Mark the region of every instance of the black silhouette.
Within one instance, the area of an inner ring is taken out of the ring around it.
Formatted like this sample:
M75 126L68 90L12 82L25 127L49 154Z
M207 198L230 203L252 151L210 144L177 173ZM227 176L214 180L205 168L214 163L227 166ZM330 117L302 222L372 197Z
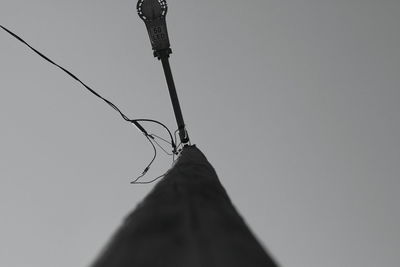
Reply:
M272 267L277 266L254 237L234 207L219 180L216 173L204 155L194 146L186 146L175 164L153 190L126 219L97 260L93 263L92 267L129 267L133 266L170 267Z

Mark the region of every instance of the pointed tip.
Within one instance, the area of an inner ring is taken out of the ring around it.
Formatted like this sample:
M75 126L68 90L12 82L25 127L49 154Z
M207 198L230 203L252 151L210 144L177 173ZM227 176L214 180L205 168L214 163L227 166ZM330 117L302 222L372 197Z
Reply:
M202 152L195 146L186 146L182 151L180 157L166 175L142 202L126 219L93 267L160 266L166 267L187 266L224 266L237 267L241 266L264 267L273 267L277 266L254 237L244 221L232 204L215 171Z

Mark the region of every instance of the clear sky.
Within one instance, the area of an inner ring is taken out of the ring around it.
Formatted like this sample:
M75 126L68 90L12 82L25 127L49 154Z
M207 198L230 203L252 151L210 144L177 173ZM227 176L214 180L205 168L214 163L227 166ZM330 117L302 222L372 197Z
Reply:
M171 64L185 120L192 140L206 155L215 168L234 203L259 239L284 267L368 267L400 265L400 105L400 2L396 0L289 0L285 1L265 0L241 1L237 0L169 0L168 25L173 53ZM125 122L109 107L94 97L72 79L34 54L4 32L0 32L0 267L58 267L87 266L95 257L122 220L153 187L128 184L141 172L152 156L151 148L141 133ZM38 49L74 73L117 105L131 118L154 118L175 129L175 122L160 62L153 58L145 26L135 12L136 1L72 0L0 0L0 22L22 36ZM161 154L146 178L150 179L170 168L171 159Z

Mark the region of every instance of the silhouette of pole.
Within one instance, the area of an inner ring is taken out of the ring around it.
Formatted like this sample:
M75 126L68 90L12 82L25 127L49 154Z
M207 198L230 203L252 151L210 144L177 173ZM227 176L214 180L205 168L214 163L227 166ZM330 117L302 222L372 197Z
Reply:
M190 142L188 134L185 125L181 109L172 74L169 62L169 56L172 52L169 41L166 22L167 4L165 0L139 0L137 4L137 10L140 17L145 23L151 42L154 56L161 60L169 91L170 96L179 132L179 136L181 141L184 146Z
M178 160L165 176L125 220L90 267L236 267L278 267L278 265L266 249L261 245L234 206L218 177L216 172L203 153L195 146L189 146L184 147Z
M181 141L184 145L185 144L189 142L189 138L186 130L185 127L184 121L179 102L171 70L168 57L163 57L165 58L161 58L161 60L163 67L168 87L171 100L173 107L180 136Z

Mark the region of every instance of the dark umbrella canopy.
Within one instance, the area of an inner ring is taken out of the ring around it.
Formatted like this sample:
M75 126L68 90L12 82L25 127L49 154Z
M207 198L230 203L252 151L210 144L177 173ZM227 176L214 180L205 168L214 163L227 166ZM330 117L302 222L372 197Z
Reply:
M223 266L232 267L246 266L253 267L273 267L277 266L254 237L232 204L226 192L219 181L216 173L201 151L194 146L189 146L184 148L180 157L162 181L157 184L153 190L126 219L92 267L191 267L219 267Z

